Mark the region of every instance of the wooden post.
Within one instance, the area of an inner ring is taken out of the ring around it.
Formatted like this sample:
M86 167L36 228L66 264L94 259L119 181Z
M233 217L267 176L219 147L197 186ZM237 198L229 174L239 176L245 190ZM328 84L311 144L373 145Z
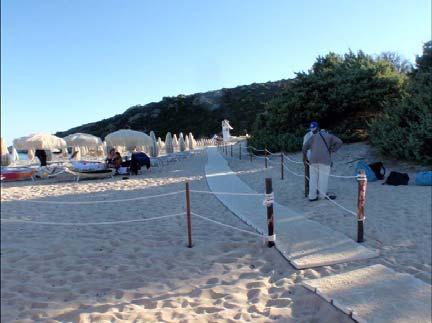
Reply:
M304 185L305 197L308 197L309 193L309 185L310 171L309 164L305 162L304 165Z
M268 204L266 207L267 211L267 215L268 235L268 244L267 244L269 248L273 247L275 245L274 226L273 205L274 204ZM270 178L266 178L265 181L265 193L268 195L272 193L273 192L272 187L272 179Z
M252 162L252 151L250 147L249 150L250 162Z
M267 150L265 146L264 153L264 155L265 159L264 157L265 161L265 168L267 168Z
M231 159L233 156L233 146L231 143L230 148Z
M240 142L239 147L239 160L241 160L242 156L241 157L242 151L242 146Z
M281 154L281 180L284 180L284 156L282 151Z
M367 178L364 170L360 170L358 176L357 181L358 179L358 192L357 215L357 242L359 243L364 242L364 224L365 216L364 211L366 199Z
M191 227L191 220L190 203L189 186L189 182L186 182L186 197L187 215L187 220L188 238L188 248L192 248L192 244Z

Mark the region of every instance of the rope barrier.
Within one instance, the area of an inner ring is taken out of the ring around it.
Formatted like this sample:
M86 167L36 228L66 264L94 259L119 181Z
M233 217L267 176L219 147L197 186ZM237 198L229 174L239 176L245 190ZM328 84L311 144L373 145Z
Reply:
M235 195L252 196L264 196L264 194L256 193L242 193L224 192L220 192L206 191L194 190L190 190L190 192L207 194L211 194L228 195Z
M65 222L61 223L57 222L45 222L28 220L10 219L0 218L1 222L14 223L29 223L43 225L47 225L70 226L78 226L101 225L107 225L120 224L138 222L145 222L153 220L158 220L160 219L173 217L186 214L187 213L183 212L169 215L144 219L122 220L118 221L96 222Z
M324 194L325 198L326 199L337 206L349 213L356 216L357 214L354 212L348 209L331 199L330 198L327 194ZM287 167L283 163L284 168L294 175L299 177L303 177L304 176L303 174L299 174L294 172ZM305 176L308 180L310 180L309 177ZM316 189L321 193L322 193L318 188ZM354 176L354 178L357 178L357 176Z
M299 161L292 159L288 156L284 154L284 156L283 154L284 158L293 163L299 164L303 164L303 161Z
M193 212L191 212L191 214L197 217L210 222L226 227L242 232L252 235L257 236L261 238L265 237L264 236L260 234L246 230L241 229L233 226L216 221L203 216L195 213Z
M16 200L14 201L19 201L31 203L52 204L83 204L81 205L90 204L112 203L125 202L134 201L138 200L142 200L159 197L174 195L179 194L184 192L184 190L180 190L180 191L173 192L155 195L124 199L111 200L107 200L85 201L52 201L30 200Z

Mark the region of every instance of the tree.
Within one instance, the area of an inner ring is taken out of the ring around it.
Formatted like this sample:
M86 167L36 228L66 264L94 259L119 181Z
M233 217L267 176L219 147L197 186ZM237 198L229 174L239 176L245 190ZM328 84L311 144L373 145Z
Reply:
M370 137L371 143L375 145L382 154L406 160L419 162L425 164L432 164L432 95L431 91L432 87L432 42L430 41L423 46L423 54L416 59L416 68L411 74L407 89L407 95L395 104L386 104L382 115L371 122L370 129L371 135Z
M255 122L252 134L253 145L266 145L272 149L297 150L301 149L301 139L309 122L314 119L319 122L322 128L335 132L345 141L355 141L367 139L367 122L382 111L385 102L399 100L403 95L407 76L398 72L388 61L374 58L360 51L356 53L350 51L344 55L339 55L332 53L318 58L309 71L297 73L295 78L281 96L270 101L266 106L265 112L258 116Z

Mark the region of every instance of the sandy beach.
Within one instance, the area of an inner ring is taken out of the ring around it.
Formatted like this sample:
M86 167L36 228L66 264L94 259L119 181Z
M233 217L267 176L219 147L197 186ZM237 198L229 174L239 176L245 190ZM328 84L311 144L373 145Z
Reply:
M260 238L193 217L192 222L193 248L187 248L186 221L185 214L146 222L73 226L1 222L1 322L202 322L351 322L349 317L300 285L304 278L316 278L343 271L347 265L337 265L305 270L296 270L274 249L269 249ZM197 153L192 157L126 180L117 177L113 179L80 181L76 183L67 175L53 179L2 184L2 218L53 223L89 223L146 219L185 212L185 193L125 202L88 204L53 204L31 203L30 200L73 202L103 201L139 198L184 190L184 181L189 181L191 189L209 191L203 172L207 157L204 153ZM253 231L229 211L212 195L191 193L191 207L194 212L220 222L248 231ZM238 165L253 172L239 174L244 180L260 189L260 166L244 162ZM430 277L430 258L422 260L414 254L403 263L416 259L413 267L422 262L418 275L425 273L423 279ZM406 238L405 249L417 252ZM425 225L418 230L428 230Z
M365 246L379 250L381 256L370 260L333 266L344 271L367 265L382 264L398 272L410 274L431 285L431 242L432 190L430 186L414 186L415 175L416 171L423 171L427 168L393 160L386 160L380 159L374 150L368 145L363 142L353 144L344 144L334 157L334 164L331 174L349 176L354 174L356 162L359 158L363 158L367 163L382 161L385 167L387 176L391 170L408 173L410 180L408 186L396 186L382 185L383 181L368 182L367 190L365 232ZM264 192L264 177L271 177L273 181L273 187L276 201L293 209L303 213L309 218L344 234L355 241L357 237L357 222L355 217L342 209L325 200L310 202L304 196L304 179L300 176L295 176L288 171L303 174L303 164L287 162L284 174L284 180L281 180L280 161L280 155L273 155L266 170L263 158L254 158L252 163L245 155L240 162L238 154L238 146L233 149L233 158L228 154L227 158L230 166L244 182L258 192ZM336 178L332 177L329 181L329 191L337 195L336 202L351 211L356 211L357 195L357 183L355 179ZM301 153L287 155L294 161L302 161Z

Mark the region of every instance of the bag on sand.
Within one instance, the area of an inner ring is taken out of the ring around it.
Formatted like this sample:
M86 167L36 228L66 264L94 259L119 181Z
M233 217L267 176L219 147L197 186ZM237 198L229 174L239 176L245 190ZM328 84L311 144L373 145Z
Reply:
M368 165L372 170L375 174L378 180L383 180L385 176L386 170L384 167L382 162L376 162Z
M367 178L367 181L372 182L377 180L377 178L373 170L363 161L358 161L357 166L356 164L355 175L357 175L359 171L360 170L364 170Z
M424 172L420 172L416 174L415 183L417 185L428 186L432 186L432 171L428 171Z
M391 171L385 182L383 184L398 186L399 185L408 185L409 179L409 178L408 174L404 173L394 172L396 171Z

